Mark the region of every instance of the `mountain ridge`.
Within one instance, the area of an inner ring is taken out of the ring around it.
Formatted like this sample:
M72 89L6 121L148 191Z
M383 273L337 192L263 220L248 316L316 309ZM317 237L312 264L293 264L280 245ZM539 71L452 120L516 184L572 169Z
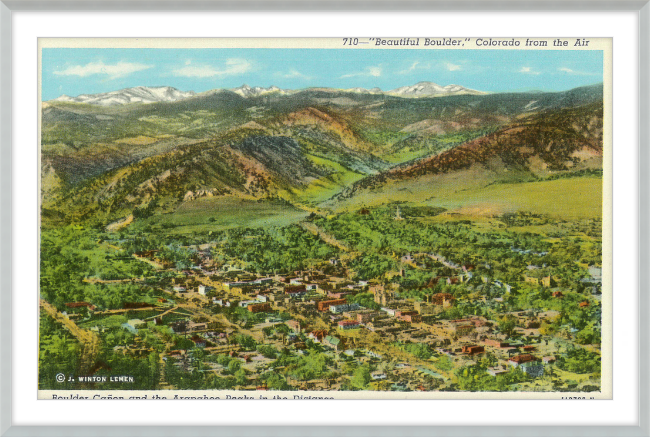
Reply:
M273 94L280 95L289 95L308 90L325 90L333 92L345 92L362 94L385 95L414 98L423 97L436 97L467 94L474 95L484 95L488 93L453 84L442 86L430 81L421 81L414 85L400 87L387 91L383 91L377 87L368 89L361 87L343 89L327 87L310 87L303 89L282 89L274 85L268 87L243 85L233 88L219 88L200 93L192 91L182 91L170 86L149 87L145 86L140 86L102 93L90 94L83 94L73 97L64 94L47 102L60 102L83 103L104 106L111 106L140 103L172 102L202 95L208 95L224 91L230 91L244 98L257 97Z

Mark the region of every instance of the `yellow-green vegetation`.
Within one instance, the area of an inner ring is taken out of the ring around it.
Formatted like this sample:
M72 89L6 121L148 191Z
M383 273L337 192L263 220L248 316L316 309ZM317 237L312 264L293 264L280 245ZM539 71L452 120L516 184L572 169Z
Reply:
M602 217L602 178L592 177L577 178L512 184L497 184L480 189L469 189L464 191L446 192L437 192L436 200L430 200L428 204L452 209L459 208L476 207L480 209L493 207L503 212L526 211L538 214L544 214L559 218L574 219Z
M329 175L318 179L309 183L305 188L292 190L292 193L302 202L308 202L317 203L328 199L340 191L345 187L364 177L364 175L350 170L338 163L328 159L312 155L306 155L313 163L319 166L327 168L334 172Z
M213 231L237 227L250 227L285 226L299 221L309 214L281 200L252 200L231 196L222 196L220 197L205 197L186 202L180 205L177 210L169 214L157 215L144 220L143 225L150 225L155 229L160 229L169 234L187 234L195 232Z
M569 219L596 218L602 216L602 177L581 177L531 182L485 185L476 179L449 178L425 179L417 181L401 181L389 183L379 188L343 201L338 205L344 210L353 210L363 206L375 206L391 201L406 201L416 204L442 207L457 215L451 219L457 220L462 216L471 217L492 216L510 212L523 211Z

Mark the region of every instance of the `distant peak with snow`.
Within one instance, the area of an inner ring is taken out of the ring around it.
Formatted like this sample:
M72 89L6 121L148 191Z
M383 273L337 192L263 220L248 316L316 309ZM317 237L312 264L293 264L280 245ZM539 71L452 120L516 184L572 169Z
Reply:
M452 84L444 86L439 85L433 82L422 81L414 85L401 87L387 92L386 94L404 97L432 97L450 95L470 94L475 95L482 95L487 93Z
M83 94L76 97L71 97L64 94L52 101L59 102L69 102L84 103L103 106L115 106L136 103L172 102L196 96L196 92L190 91L185 92L169 86L151 87L139 86L105 93L93 94ZM309 88L313 90L321 89L336 92L348 92L361 94L388 95L408 98L429 97L436 97L467 94L476 95L481 95L486 93L457 85L450 85L442 86L432 82L423 81L414 85L401 87L385 92L377 87L369 89L358 87L340 90L331 88ZM236 88L212 90L202 94L214 94L222 92L232 92L244 98L252 98L271 94L278 95L291 95L299 90L282 89L276 86L263 87L244 84Z
M152 87L139 86L105 93L93 94L83 94L76 97L71 97L64 94L53 101L83 103L105 106L114 106L135 103L145 103L168 102L180 100L193 96L197 94L192 91L185 92L169 86Z

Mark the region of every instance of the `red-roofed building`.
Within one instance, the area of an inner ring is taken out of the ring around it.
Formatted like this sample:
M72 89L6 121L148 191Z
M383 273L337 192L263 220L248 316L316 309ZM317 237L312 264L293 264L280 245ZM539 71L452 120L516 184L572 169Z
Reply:
M313 331L308 334L308 338L312 339L314 342L319 343L328 335L328 331L324 330L317 330Z
M359 327L361 325L355 320L343 320L338 322L338 325L339 329L345 329L343 330L351 329L355 329Z
M333 300L327 300L318 302L317 307L320 312L328 311L330 306L335 305L339 305L347 303L346 299L335 299Z
M521 354L523 355L519 355L509 358L508 363L514 367L517 367L523 364L538 361L535 357L530 354Z
M272 309L270 303L264 302L266 303L261 303L249 304L247 307L248 311L253 313L266 312L271 312Z
M473 345L462 346L462 353L465 353L471 355L475 354L482 353L484 352L484 348L483 346Z

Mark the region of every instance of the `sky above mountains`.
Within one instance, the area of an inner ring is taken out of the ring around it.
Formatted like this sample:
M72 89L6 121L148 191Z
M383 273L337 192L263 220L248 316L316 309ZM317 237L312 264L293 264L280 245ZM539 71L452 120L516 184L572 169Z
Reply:
M527 91L531 90L560 91L603 81L603 57L601 51L509 50L359 50L337 49L75 49L45 48L42 52L42 101L50 100L65 94L71 96L106 92L137 86L171 86L180 90L200 92L218 88L233 88L244 84L267 87L273 85L286 89L299 89L317 86L347 89L355 87L370 88L378 87L385 91L423 81L430 81L442 85L455 84L485 92Z

